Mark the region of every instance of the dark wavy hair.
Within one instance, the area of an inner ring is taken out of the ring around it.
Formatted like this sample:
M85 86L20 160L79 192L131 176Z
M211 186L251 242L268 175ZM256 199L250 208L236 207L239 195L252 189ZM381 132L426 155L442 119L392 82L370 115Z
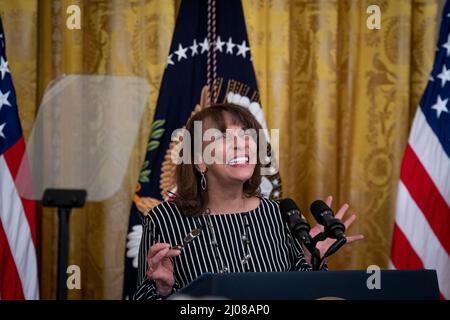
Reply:
M183 213L188 216L198 216L205 212L208 201L208 193L202 190L200 182L201 176L194 163L194 152L191 152L191 159L190 163L182 163L177 165L176 170L176 176L177 192L174 203L181 207ZM257 132L262 128L250 111L243 107L229 103L222 104L214 104L200 111L192 116L187 123L185 132L190 134L191 140L190 150L194 150L194 122L199 121L210 120L218 130L225 133L227 129L224 116L227 112L230 116L234 124L240 124L245 129L253 129ZM260 171L261 165L259 156L257 156L257 162L252 177L244 183L243 188L244 195L248 197L260 195L260 190L261 176ZM259 155L259 144L256 140L257 148L257 155ZM257 139L261 138L259 134Z

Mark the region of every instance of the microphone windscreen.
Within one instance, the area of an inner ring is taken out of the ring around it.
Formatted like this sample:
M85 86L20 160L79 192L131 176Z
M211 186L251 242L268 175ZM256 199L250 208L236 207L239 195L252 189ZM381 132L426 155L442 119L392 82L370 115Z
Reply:
M283 214L288 212L292 210L299 210L298 206L296 204L292 199L288 198L280 200L280 209Z
M289 212L293 210L296 210L300 212L299 208L293 200L289 198L285 198L287 199L282 199L280 202L280 208L282 216L285 222L290 223L290 219L288 213Z
M323 224L321 212L322 213L326 211L330 211L332 212L331 208L323 201L321 200L317 200L313 202L310 207L310 210L312 214L318 223Z

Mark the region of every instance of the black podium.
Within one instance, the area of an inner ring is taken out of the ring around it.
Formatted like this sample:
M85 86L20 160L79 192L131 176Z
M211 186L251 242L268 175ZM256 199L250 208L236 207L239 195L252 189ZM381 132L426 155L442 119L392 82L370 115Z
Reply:
M439 299L439 289L435 270L381 270L380 275L380 289L368 289L367 280L372 275L363 270L353 271L303 272L249 273L239 273L217 274L207 273L198 278L172 297L176 299L190 298L195 299L204 297L213 298L223 298L237 300L300 300L323 299L378 300L397 300L401 299L428 300Z

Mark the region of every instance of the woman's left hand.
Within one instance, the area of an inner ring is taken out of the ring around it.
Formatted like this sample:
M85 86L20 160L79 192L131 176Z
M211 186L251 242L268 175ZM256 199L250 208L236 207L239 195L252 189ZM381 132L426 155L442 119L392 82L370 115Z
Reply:
M315 247L320 251L320 256L322 259L326 252L337 239L327 238L323 241L319 241ZM341 221L349 207L349 204L344 204L334 216ZM313 237L320 233L324 231L324 227L320 224L316 224L310 231L310 235ZM350 243L356 241L364 239L364 237L361 233L357 235L349 236L346 237L347 240L346 243ZM348 229L355 220L357 215L353 214L343 222L347 231ZM332 204L332 196L328 196L325 201L330 208Z

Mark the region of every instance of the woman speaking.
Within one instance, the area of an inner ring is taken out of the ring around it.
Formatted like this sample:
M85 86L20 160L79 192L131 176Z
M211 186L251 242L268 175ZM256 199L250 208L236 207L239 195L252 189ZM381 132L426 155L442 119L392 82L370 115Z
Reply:
M179 290L204 273L306 271L311 270L310 257L297 240L293 238L287 225L283 220L278 202L262 197L259 192L261 177L261 163L258 155L261 144L258 137L247 132L258 132L261 128L258 122L247 109L233 104L215 104L196 113L188 121L183 142L183 162L177 165L176 172L177 194L172 202L165 201L155 207L143 219L143 232L139 251L138 286L133 299L163 299ZM322 256L335 240L327 239L316 244ZM341 219L349 207L345 203L336 214L336 218ZM321 226L318 225L311 229L312 237L322 231ZM354 214L343 223L348 228L356 218ZM363 239L362 235L347 237L347 242ZM194 146L194 141L202 141L200 148ZM332 197L326 198L326 203L331 207ZM187 153L186 146L198 152ZM200 132L196 124L201 124ZM209 133L210 139L204 139ZM194 135L201 135L200 139Z

